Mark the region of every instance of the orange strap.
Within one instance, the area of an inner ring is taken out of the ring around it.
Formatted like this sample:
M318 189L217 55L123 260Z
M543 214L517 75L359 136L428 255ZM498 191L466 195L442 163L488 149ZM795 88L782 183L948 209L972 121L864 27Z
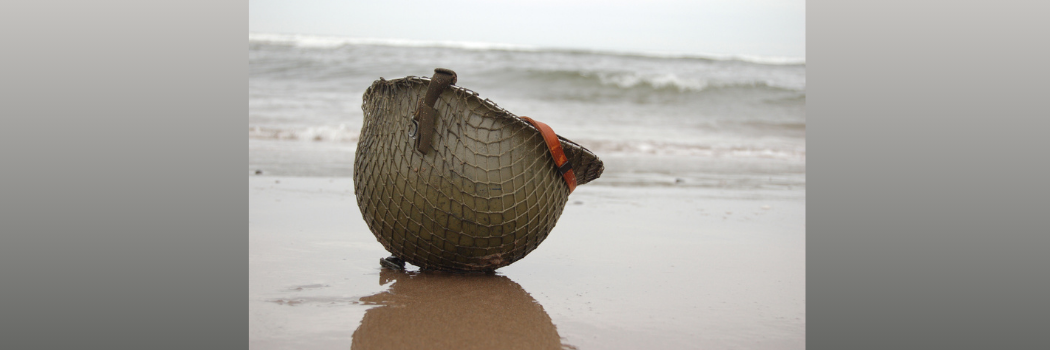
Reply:
M544 123L532 119L528 117L519 117L530 123L540 131L554 159L558 172L563 176L572 194L577 184L576 178L572 168L572 164L565 155L559 140L553 129Z

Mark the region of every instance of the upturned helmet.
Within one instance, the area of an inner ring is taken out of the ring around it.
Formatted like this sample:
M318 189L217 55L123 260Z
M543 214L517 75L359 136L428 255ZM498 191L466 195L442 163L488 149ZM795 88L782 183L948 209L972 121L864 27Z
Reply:
M575 187L599 178L604 169L602 161L589 150L554 133L549 126L526 117L516 116L470 90L454 85L458 80L454 71L438 68L432 78L410 76L400 79L375 81L363 95L364 120L355 157L353 176L357 201L365 221L377 239L393 256L425 269L472 271L491 271L522 259L544 241L555 225Z

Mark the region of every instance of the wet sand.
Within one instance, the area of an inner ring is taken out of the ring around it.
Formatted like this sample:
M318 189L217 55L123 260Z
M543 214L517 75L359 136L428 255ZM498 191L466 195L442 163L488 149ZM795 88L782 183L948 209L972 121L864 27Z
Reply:
M599 181L577 189L549 238L527 257L492 274L464 275L410 271L398 272L380 269L378 259L388 255L368 230L357 208L351 178L249 176L249 347L253 349L312 349L333 348L372 349L426 348L447 349L532 349L555 348L606 349L671 348L805 349L805 189L755 190L678 186L648 187L602 186Z

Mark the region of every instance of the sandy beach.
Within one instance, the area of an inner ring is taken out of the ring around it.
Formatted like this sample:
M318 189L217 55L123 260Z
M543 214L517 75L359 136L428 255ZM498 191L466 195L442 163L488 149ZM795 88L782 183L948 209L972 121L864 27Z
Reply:
M249 348L256 349L352 348L359 349L435 348L450 349L529 349L552 348L603 349L672 348L761 349L805 349L805 189L751 190L713 186L611 186L598 183L581 187L569 197L569 204L549 238L529 256L492 274L462 275L419 271L411 265L406 273L381 269L377 260L388 255L367 228L356 205L351 178L249 176Z

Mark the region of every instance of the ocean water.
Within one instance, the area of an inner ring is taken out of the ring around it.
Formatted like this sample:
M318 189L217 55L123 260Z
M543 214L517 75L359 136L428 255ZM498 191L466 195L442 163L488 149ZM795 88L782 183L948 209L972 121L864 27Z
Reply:
M607 164L603 176L587 186L674 186L705 187L732 190L797 190L805 188L806 134L806 69L804 61L764 57L710 57L538 48L499 44L360 39L335 37L250 33L248 40L249 80L249 114L248 118L249 174L306 176L351 177L356 144L362 123L361 96L375 79L431 75L437 66L458 72L458 85L472 90L517 115L531 117L549 124L557 133L590 149Z

